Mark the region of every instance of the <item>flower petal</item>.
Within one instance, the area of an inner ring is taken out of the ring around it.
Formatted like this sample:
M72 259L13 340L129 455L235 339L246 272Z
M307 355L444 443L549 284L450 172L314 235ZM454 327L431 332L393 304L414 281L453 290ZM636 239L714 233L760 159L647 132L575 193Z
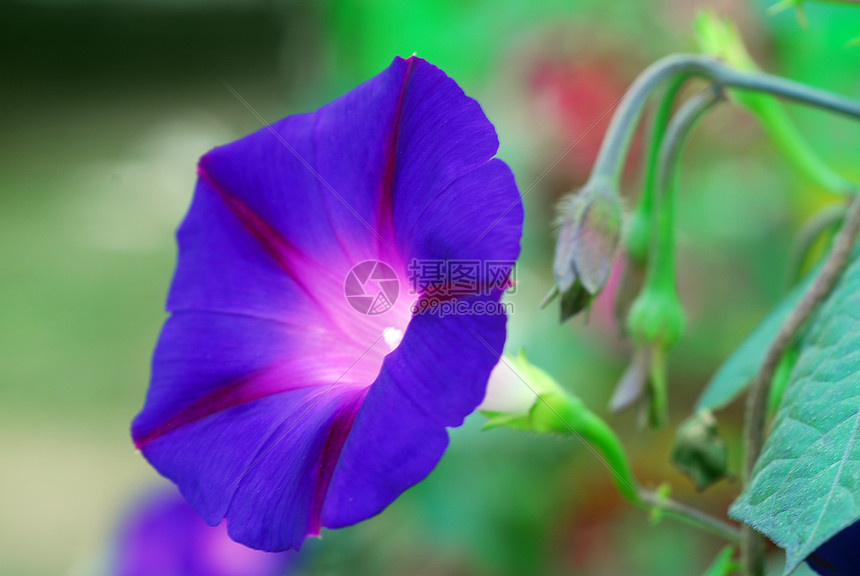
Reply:
M326 334L254 317L196 312L175 313L166 323L153 361L153 377L145 407L132 426L133 439L149 461L164 475L177 483L189 501L211 525L217 524L226 515L232 499L248 469L263 464L258 456L268 439L277 436L285 425L296 425L299 418L303 419L297 430L306 436L285 438L282 447L327 434L331 424L347 430L342 419L332 419L339 409L334 400L350 406L356 396L362 396L375 375L358 363L359 354L326 338ZM301 534L311 522L312 506L305 501L304 521L298 513L294 522L305 522ZM282 542L283 547L297 547L301 539ZM335 460L339 451L330 451L326 457ZM319 397L325 393L327 402L319 403ZM306 484L317 485L309 475ZM296 499L306 498L296 492Z
M230 408L184 426L144 445L141 449L149 461L167 477L179 485L185 497L210 525L216 525L226 516L231 537L256 548L271 551L299 548L308 534L319 534L320 513L328 484L345 436L349 432L357 407L364 395L364 390L313 387L289 391Z
M298 253L330 267L334 261L352 265L374 254L380 240L378 230L379 207L390 168L392 135L400 118L400 100L410 65L399 58L385 71L313 113L287 117L230 144L216 148L201 159L200 166L207 178L232 195L262 220Z
M518 257L523 221L523 208L513 175L507 165L496 158L452 181L445 190L427 203L412 225L405 244L408 259L427 260L475 260L507 262L510 266Z
M136 444L142 446L171 431L224 410L270 395L301 388L339 383L367 386L375 375L352 368L360 354L325 332L249 316L199 312L175 313L165 324L153 360L153 376L144 409L133 422L132 431Z
M498 150L498 140L494 129L477 102L464 94L462 89L439 69L418 58L413 57L408 60L409 67L403 89L398 116L400 120L390 151L396 156L388 161L391 170L389 198L383 198L382 210L388 202L396 230L397 246L404 246L427 206L446 193L453 182L490 161ZM492 197L493 184L473 190L465 204L480 204L482 199ZM519 194L507 200L509 205Z
M424 478L434 468L448 444L447 427L459 426L482 400L489 375L501 355L505 337L506 315L500 314L439 316L424 313L413 318L400 346L386 357L381 373L370 389L347 439L333 476L323 512L323 525L334 528L352 524L379 513L404 491ZM493 299L473 297L472 301Z
M275 249L284 242L258 218L254 217L245 206L202 176L198 181L191 207L177 235L180 248L177 268L166 306L170 311L197 310L227 312L282 320L315 322L319 311L315 303L284 270L285 260ZM260 241L268 236L268 244Z
M307 407L303 406L281 424L278 430L260 448L251 466L242 477L227 514L231 536L240 542L253 542L254 546L264 550L275 551L287 548L299 549L305 538L310 535L319 535L321 526L321 513L331 477L345 440L350 431L359 406L364 398L365 390L346 390L332 388L317 390ZM283 398L278 410L295 409L295 398Z

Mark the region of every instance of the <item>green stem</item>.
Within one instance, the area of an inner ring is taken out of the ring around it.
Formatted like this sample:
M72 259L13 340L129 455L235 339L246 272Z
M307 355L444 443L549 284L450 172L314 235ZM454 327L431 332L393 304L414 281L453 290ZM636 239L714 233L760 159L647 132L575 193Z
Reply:
M798 281L803 274L805 264L813 246L822 234L841 222L845 218L846 208L844 204L837 204L823 209L811 217L804 225L798 234L793 248L790 268L790 279L792 284Z
M646 508L656 508L667 516L709 532L718 536L733 544L739 544L741 540L741 535L737 527L727 522L712 516L698 509L664 496L655 491L640 488L639 496Z
M759 120L779 151L794 168L812 184L832 193L842 195L853 193L856 186L833 171L815 152L801 135L785 110L777 100L757 94L738 95L738 100L753 112Z
M653 117L644 171L643 190L632 218L627 241L628 252L635 261L643 264L646 260L650 243L655 191L657 184L657 171L660 149L676 98L688 78L688 75L679 75L669 85L661 97Z
M668 396L666 366L666 352L661 345L651 345L650 370L649 387L648 387L650 398L648 417L650 425L654 428L661 428L668 422Z
M599 417L587 410L583 410L579 402L560 402L544 400L542 405L551 411L554 418L545 422L556 422L554 431L564 433L571 432L583 441L589 449L597 448L604 464L610 471L620 493L630 502L636 506L648 510L657 509L667 516L694 526L717 535L733 543L740 543L740 532L730 523L714 517L703 511L671 499L667 496L660 496L655 492L641 487L635 478L622 444L615 432Z
M793 81L762 73L737 71L710 57L699 55L672 55L664 58L651 65L636 79L622 99L611 121L594 166L590 179L608 178L611 183L617 187L629 147L649 95L666 80L684 74L705 78L716 84L737 89L767 93L832 112L860 119L860 104L850 100Z
M667 129L659 154L657 175L656 220L656 234L653 241L650 258L651 264L645 284L656 290L676 291L675 254L675 210L677 191L677 169L684 144L695 123L701 118L704 113L721 100L722 94L716 86L689 99L672 119Z
M529 429L539 432L554 432L575 436L590 450L594 453L611 473L619 491L633 505L648 510L658 509L666 515L716 534L732 542L738 542L740 537L738 530L727 522L713 517L702 511L642 488L636 480L621 441L612 428L596 415L585 407L580 399L560 391L541 395L529 414Z
M585 407L579 399L564 394L541 398L542 405L551 412L554 418L532 411L533 422L544 422L547 430L563 433L572 433L583 441L589 449L596 448L603 463L609 469L620 492L626 499L635 505L640 505L636 481L621 441L612 429L600 418ZM540 409L540 404L534 408ZM538 423L538 429L543 427Z

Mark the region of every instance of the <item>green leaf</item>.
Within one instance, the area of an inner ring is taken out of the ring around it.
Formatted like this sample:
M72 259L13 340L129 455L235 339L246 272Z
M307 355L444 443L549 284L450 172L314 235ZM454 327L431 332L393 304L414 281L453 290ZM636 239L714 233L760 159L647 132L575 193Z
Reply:
M820 270L816 268L814 272L792 289L789 293L737 349L719 369L706 387L696 406L696 411L707 409L715 411L725 407L733 401L745 390L757 373L771 344L780 328Z
M799 355L769 436L754 470L750 484L730 510L730 516L755 528L786 550L785 574L789 573L813 551L837 533L860 518L860 373L860 259L855 248L853 260L830 296L812 318L798 342Z
M740 571L741 565L733 560L735 552L733 546L728 546L722 549L711 565L702 576L726 576Z

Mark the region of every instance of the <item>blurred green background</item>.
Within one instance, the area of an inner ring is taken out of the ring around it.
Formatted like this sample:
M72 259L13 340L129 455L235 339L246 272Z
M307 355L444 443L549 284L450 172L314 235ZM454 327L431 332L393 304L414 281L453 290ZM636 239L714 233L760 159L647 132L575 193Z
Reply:
M588 327L577 320L559 327L555 310L538 311L538 303L551 284L553 202L583 181L610 116L602 116L641 69L663 54L693 49L691 21L702 7L734 19L763 68L850 96L860 97L860 47L845 44L860 32L860 11L846 6L809 4L805 30L790 11L768 15L769 2L664 0L595 0L283 1L8 0L0 4L0 248L0 573L12 576L97 575L124 506L158 478L129 441L128 423L141 407L147 385L150 355L165 314L163 305L175 261L174 231L189 203L199 155L260 127L257 121L223 86L225 80L267 120L315 108L385 68L394 56L416 53L444 69L480 102L501 136L501 157L514 167L528 214L508 350L525 346L533 362L545 368L601 414L631 351L617 337L608 302L598 301ZM436 471L377 518L306 544L307 574L536 575L698 574L708 565L721 543L667 520L656 528L617 496L606 471L578 441L524 435L502 429L481 434L479 414L453 433L451 447ZM684 417L710 374L785 291L792 234L809 215L833 200L807 186L784 166L750 115L725 105L703 122L687 150L679 209L680 291L690 317L688 337L671 358L672 407L675 423ZM738 491L738 482L724 481L701 496L668 464L673 432L642 433L628 414L608 418L623 434L639 477L648 486L668 479L679 497L721 514ZM805 134L831 165L848 177L859 178L860 128L845 121L791 108ZM719 415L730 444L733 470L738 472L738 406ZM628 193L636 191L638 165L631 163Z

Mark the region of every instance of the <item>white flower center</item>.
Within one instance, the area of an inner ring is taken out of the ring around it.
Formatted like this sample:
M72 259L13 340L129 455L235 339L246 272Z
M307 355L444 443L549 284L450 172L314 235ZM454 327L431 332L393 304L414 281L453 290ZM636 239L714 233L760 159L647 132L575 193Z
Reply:
M397 328L389 326L383 329L383 338L388 347L392 351L399 345L403 337L404 333L403 331Z

